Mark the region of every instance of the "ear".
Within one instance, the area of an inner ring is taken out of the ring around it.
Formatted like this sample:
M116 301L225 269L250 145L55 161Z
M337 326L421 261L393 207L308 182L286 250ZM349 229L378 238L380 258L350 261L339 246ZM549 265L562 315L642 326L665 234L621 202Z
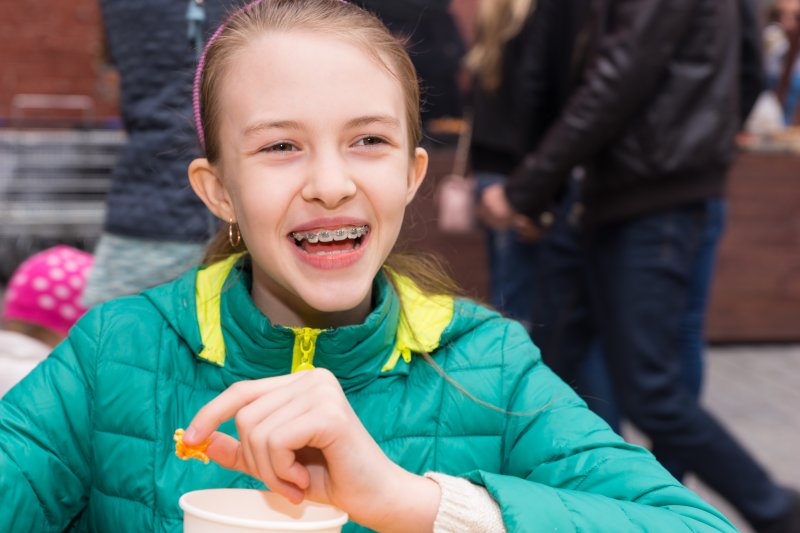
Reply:
M224 185L217 169L204 158L198 158L191 162L188 170L189 180L193 190L213 214L224 221L237 220L230 196Z
M407 196L406 201L407 206L414 198L426 175L429 161L429 156L426 150L420 147L416 147L410 170L409 171Z

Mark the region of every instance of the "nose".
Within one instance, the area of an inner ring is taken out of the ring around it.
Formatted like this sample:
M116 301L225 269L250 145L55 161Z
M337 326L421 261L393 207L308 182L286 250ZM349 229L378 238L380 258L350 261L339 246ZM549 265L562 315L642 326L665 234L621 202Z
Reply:
M356 194L357 186L351 175L349 166L343 155L337 150L332 149L319 152L313 159L313 163L309 167L308 173L302 191L302 197L307 201L320 203L331 210L340 206Z

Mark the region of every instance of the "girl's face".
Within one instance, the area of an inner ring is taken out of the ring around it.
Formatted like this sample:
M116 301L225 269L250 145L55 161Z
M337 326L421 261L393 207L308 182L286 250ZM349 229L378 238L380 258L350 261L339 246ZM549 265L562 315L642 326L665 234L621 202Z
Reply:
M346 41L309 32L294 31L263 36L233 56L219 94L221 158L215 166L202 159L194 162L189 170L193 185L214 213L225 221L237 221L253 260L253 299L275 324L327 327L359 322L370 312L372 282L398 237L406 207L421 184L428 163L425 150L410 147L401 83L371 56Z

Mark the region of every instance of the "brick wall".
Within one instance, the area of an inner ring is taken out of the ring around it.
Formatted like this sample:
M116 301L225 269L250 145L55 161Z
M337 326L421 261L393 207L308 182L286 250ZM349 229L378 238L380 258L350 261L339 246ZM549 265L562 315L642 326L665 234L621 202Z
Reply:
M22 93L77 94L89 96L95 104L97 117L101 119L117 115L117 80L114 71L104 64L99 10L96 0L0 0L0 89L0 125L10 116L13 95ZM472 40L474 14L479 0L453 0L452 11L467 42ZM767 6L770 0L757 0L760 7Z
M99 7L96 0L0 0L0 110L0 125L7 123L12 113L12 102L15 95L28 93L61 95L72 94L88 96L95 105L94 115L99 120L117 116L117 75L104 61ZM467 40L471 39L472 17L478 0L453 0L452 10ZM39 111L28 110L24 116L38 116L73 117L78 113L53 110Z
M11 114L13 97L18 94L28 93L65 95L70 94L85 95L93 100L95 107L95 116L100 119L117 114L117 81L114 71L103 64L103 50L99 8L95 0L0 0L0 102L0 121L6 121Z

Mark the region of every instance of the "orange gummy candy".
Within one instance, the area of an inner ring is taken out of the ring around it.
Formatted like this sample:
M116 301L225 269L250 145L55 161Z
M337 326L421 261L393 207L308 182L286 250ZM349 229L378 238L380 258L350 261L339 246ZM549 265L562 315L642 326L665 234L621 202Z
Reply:
M188 446L183 441L184 429L180 428L175 431L173 438L176 444L175 449L176 456L184 460L187 460L191 458L202 460L205 464L209 464L209 459L205 452L210 443L210 438L207 439L200 444L195 446Z

